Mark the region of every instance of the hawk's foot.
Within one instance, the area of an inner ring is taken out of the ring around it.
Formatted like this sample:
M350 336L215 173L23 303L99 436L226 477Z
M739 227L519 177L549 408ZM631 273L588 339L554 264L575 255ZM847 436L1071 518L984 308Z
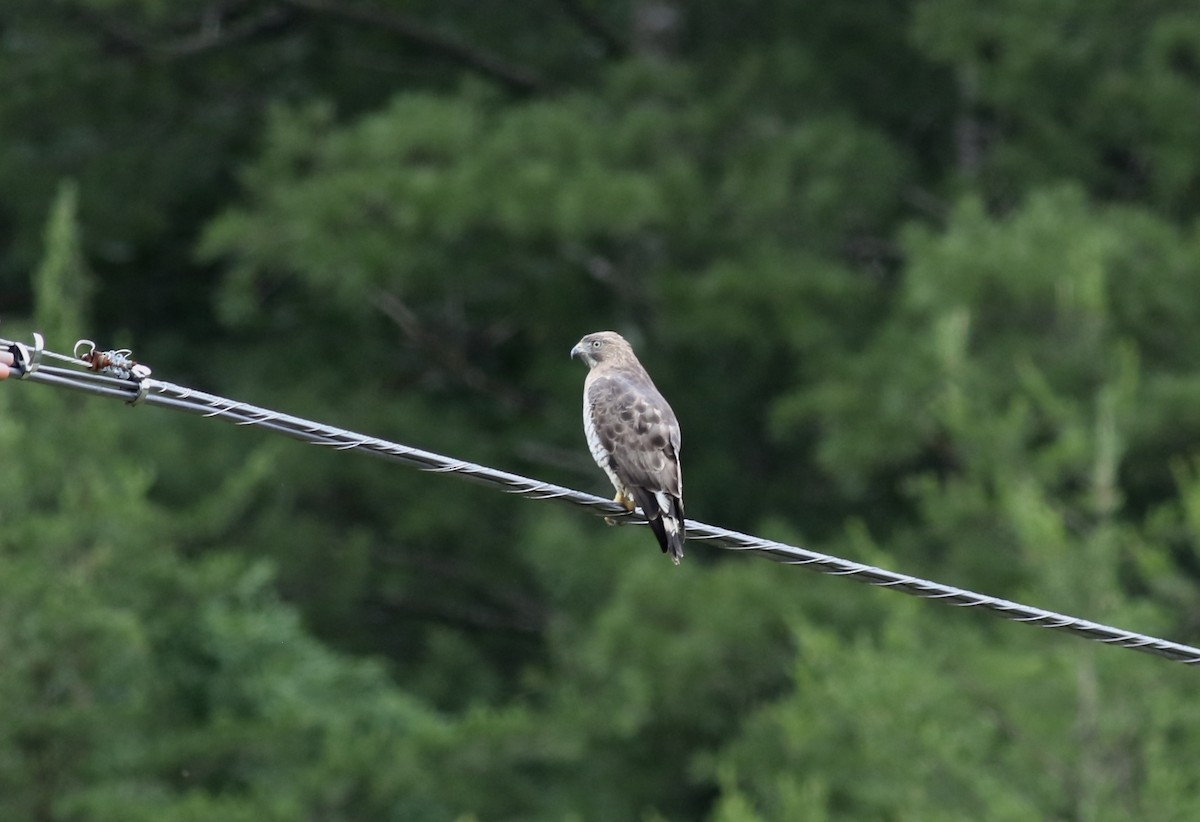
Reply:
M634 500L623 491L618 491L614 497L613 501L623 506L628 512L632 513L636 507Z
M614 502L619 504L631 513L635 510L636 505L633 499L622 491L618 490L613 499ZM624 524L610 517L605 517L604 520L610 526L619 525Z

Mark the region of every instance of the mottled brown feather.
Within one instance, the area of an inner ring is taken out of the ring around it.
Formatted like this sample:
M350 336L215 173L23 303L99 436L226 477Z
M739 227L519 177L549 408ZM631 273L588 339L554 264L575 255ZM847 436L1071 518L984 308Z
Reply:
M573 352L582 355L591 368L584 387L585 429L590 428L589 439L594 435L593 455L612 480L618 492L630 496L643 511L664 552L669 553L676 563L682 555L685 536L680 462L681 434L675 414L656 387L627 342L613 331L586 335ZM666 507L660 504L659 491L666 495Z

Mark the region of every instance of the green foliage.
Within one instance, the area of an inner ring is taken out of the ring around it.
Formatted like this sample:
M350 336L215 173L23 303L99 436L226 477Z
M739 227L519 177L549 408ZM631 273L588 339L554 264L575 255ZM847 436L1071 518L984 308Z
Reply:
M6 338L40 330L57 351L82 335L134 350L164 378L596 492L607 491L578 431L581 370L566 353L583 332L612 327L629 336L681 419L689 515L1193 644L1200 630L1200 331L1200 165L1197 159L1200 35L1189 3L878 0L855 4L558 3L539 10L456 2L267 3L16 0L1 10L0 95L0 309ZM925 819L1195 819L1198 784L1191 763L1200 727L1188 668L740 556L716 556L699 542L673 570L645 534L434 476L148 409L121 408L13 381L0 390L0 817L18 819Z
M848 644L821 627L805 626L801 639L795 690L785 699L763 708L745 722L743 734L729 745L727 791L763 818L955 818L1022 819L1046 815L1098 819L1156 818L1183 819L1195 812L1193 787L1167 796L1143 790L1142 764L1153 759L1160 778L1176 785L1195 784L1184 753L1196 744L1186 670L1138 670L1099 650L1065 645L1069 640L1008 641L999 649L983 626L949 626L936 614L901 605L882 635ZM1150 701L1165 711L1150 717L1142 709ZM1130 687L1139 695L1127 701L1120 693Z
M66 339L83 331L85 307L88 303L92 287L83 254L78 222L78 188L73 182L64 182L60 187L46 227L45 236L45 256L40 268L34 277L38 310L34 319L42 333L56 339Z

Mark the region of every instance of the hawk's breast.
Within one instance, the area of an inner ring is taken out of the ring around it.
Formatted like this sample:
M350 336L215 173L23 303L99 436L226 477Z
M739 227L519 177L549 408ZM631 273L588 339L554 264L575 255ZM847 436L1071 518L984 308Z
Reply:
M583 419L585 434L590 452L598 466L606 473L616 490L621 491L626 490L624 485L611 467L611 452L605 447L599 432L595 417L595 409L586 389L585 388L583 408Z

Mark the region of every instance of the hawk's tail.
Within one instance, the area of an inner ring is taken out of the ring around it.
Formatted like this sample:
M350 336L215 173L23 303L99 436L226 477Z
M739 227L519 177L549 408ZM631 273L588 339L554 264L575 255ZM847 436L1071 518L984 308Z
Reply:
M634 493L663 552L669 554L674 564L678 565L684 554L683 544L686 538L682 501L662 491L649 492L638 489Z
M674 564L678 565L684 554L683 545L685 537L683 524L670 515L663 515L663 521L667 544L663 547L664 553L669 553Z

